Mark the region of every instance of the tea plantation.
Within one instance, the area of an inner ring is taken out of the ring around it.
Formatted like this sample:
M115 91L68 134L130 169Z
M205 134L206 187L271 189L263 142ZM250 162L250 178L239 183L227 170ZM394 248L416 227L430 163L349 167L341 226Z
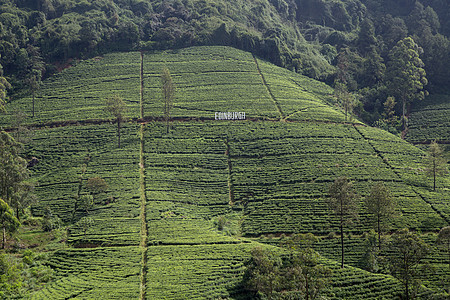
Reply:
M448 95L432 95L422 102L414 106L409 119L410 126L406 138L409 141L414 143L434 141L433 140L444 142L450 141L450 99Z
M366 126L357 120L346 122L342 110L333 104L332 89L324 84L267 63L248 53L226 47L196 47L162 52L147 52L142 56L137 52L111 54L79 62L43 83L37 101L35 117L28 117L24 123L35 129L23 155L38 158L40 162L31 169L39 202L31 208L34 216L57 215L68 229L63 249L49 250L49 265L56 272L53 280L31 295L31 299L244 299L251 297L242 289L245 263L254 247L259 246L281 253L278 243L282 234L312 233L319 238L315 248L322 255L321 262L332 269L330 283L323 293L330 299L396 299L402 291L402 283L390 275L371 273L360 268L366 232L373 228L373 223L365 209L363 200L375 182L382 182L391 190L398 214L388 222L390 232L406 227L421 233L426 241L434 246L439 229L450 224L450 177L438 177L437 192L432 192L432 181L423 171L422 158L425 152L389 133ZM339 267L339 224L326 203L329 185L339 176L345 176L352 181L360 198L358 202L359 218L354 219L345 236L347 256L345 269ZM436 247L426 262L435 267L435 272L424 279L422 291L440 291L450 275L443 252ZM162 119L164 104L161 97L160 76L163 67L169 68L176 88L170 133ZM127 105L126 120L121 129L121 148L117 147L117 126L104 110L104 98L115 94L122 96ZM31 98L23 97L8 104L8 114L0 116L0 125L12 131L16 111L21 110L30 116ZM215 120L215 112L246 112L246 121ZM94 178L102 178L107 185L100 190L93 190L89 183ZM139 95L141 79L144 83L143 98ZM86 217L91 220L88 227L82 222ZM415 134L411 117L411 137Z

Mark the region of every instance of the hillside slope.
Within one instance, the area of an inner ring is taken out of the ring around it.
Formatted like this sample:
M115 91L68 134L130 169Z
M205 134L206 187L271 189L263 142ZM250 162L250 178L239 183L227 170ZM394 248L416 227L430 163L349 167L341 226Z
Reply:
M431 95L427 100L422 103L418 103L414 106L409 118L409 126L407 134L405 138L410 142L415 143L426 143L435 140L442 143L450 143L450 95Z
M37 129L26 149L26 157L37 157L41 162L32 169L33 176L39 183L36 192L41 201L32 208L35 215L43 215L49 209L69 226L67 243L71 247L51 253L50 265L56 270L56 279L35 295L34 299L91 298L102 296L110 299L137 298L198 299L242 296L243 263L256 243L251 237L282 233L311 232L319 236L324 256L335 258L333 240L325 239L326 234L337 231L337 222L325 204L329 184L339 176L346 176L354 182L358 193L365 197L372 182L383 181L391 190L402 216L391 221L392 229L407 227L424 231L435 231L450 223L448 177L438 181L439 194L430 192L430 183L421 170L422 151L394 136L380 130L364 126L357 121L345 122L344 114L331 104L332 89L324 84L274 66L247 53L227 47L196 47L172 51L145 53L142 63L143 77L140 76L141 58L138 52L111 54L81 62L44 82L35 117L26 119L25 123ZM349 266L342 270L334 267L332 284L326 292L331 299L376 299L382 296L393 299L400 290L398 281L386 275L374 274ZM173 112L174 122L168 135L161 119L163 105L160 99L159 75L163 67L168 67L177 86ZM127 101L129 122L122 129L122 148L116 148L115 126L103 110L104 98L117 93ZM105 192L94 194L93 206L86 209L78 200L88 194L87 179L102 177L110 186ZM351 231L356 237L373 227L360 202L361 217L354 221ZM215 121L215 112L246 112L247 121ZM20 98L9 104L8 109L30 111L30 98ZM92 218L94 224L85 231L78 221L85 216ZM12 129L13 114L1 117L1 124ZM218 229L217 222L224 215L228 221L223 231ZM348 262L355 266L360 252L355 249ZM140 79L144 79L144 99L140 102ZM360 247L364 240L355 237L354 248ZM144 109L144 119L140 115L141 104ZM445 275L446 269L439 265Z

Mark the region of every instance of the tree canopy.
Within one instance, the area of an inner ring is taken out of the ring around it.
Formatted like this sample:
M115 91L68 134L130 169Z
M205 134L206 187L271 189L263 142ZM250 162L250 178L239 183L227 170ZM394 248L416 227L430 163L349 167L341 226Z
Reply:
M119 149L121 146L121 141L120 137L121 124L125 119L124 112L125 114L126 108L126 104L123 99L119 96L115 95L106 99L105 100L105 111L109 113L113 116L115 117L117 124L118 146Z
M428 245L419 237L415 234L406 229L402 229L394 234L388 248L388 259L391 271L391 273L403 283L405 296L407 300L411 299L412 292L419 284L419 275L421 271L420 267L423 260L428 254L430 249Z
M22 145L16 142L11 135L1 130L0 135L0 195L7 203L11 204L14 197L18 197L22 191L28 187L23 182L29 178L29 172L26 161L20 155Z
M381 249L381 234L382 230L386 225L386 220L393 216L395 212L395 206L389 190L381 181L372 186L370 193L364 200L367 210L373 217L376 227L378 235L378 245Z
M425 171L427 175L433 178L433 191L437 190L436 189L436 178L447 173L448 171L447 166L447 162L444 155L443 150L435 140L430 145L426 156L424 159Z
M13 212L12 210L6 202L0 198L0 224L2 232L2 249L4 249L6 245L6 233L15 231L20 225L20 223L16 217L15 217Z
M387 86L389 94L402 101L402 113L404 128L406 128L406 120L407 106L412 102L418 100L423 100L427 93L424 89L428 82L423 63L419 56L423 49L420 48L410 36L399 41L395 47L389 53L390 60L387 67Z
M352 183L348 181L347 177L339 177L330 185L329 190L328 206L336 216L338 220L340 230L341 240L341 268L345 267L344 266L344 225L350 223L357 217L358 213L358 205L356 200L359 198L354 189Z

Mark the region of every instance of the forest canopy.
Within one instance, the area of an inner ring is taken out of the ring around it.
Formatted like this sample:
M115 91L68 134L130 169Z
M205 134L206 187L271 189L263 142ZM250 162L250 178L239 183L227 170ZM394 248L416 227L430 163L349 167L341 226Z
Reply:
M4 76L16 90L26 88L32 92L36 90L30 82L35 83L61 69L74 59L82 59L114 51L169 49L200 45L227 45L251 52L276 64L331 84L335 81L337 74L338 57L344 55L348 65L345 71L347 87L350 92L358 92L358 101L355 105L355 113L369 124L380 119L383 112L383 105L389 95L386 86L386 66L391 59L389 53L400 40L410 36L417 43L428 81L427 91L442 92L450 83L450 63L447 58L450 51L450 43L448 37L450 33L449 7L445 0L405 0L399 1L377 0L254 0L250 1L202 0L92 0L5 0L0 7L0 63L3 67ZM397 114L401 111L401 101L397 99Z

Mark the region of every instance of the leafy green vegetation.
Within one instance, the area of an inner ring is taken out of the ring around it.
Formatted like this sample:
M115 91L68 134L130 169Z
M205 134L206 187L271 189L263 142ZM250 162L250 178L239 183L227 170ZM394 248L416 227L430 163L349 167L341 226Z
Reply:
M79 59L91 58L115 51L147 51L175 49L201 45L231 46L254 54L277 65L332 84L340 74L339 61L346 61L346 78L335 82L345 82L349 95L346 99L354 99L354 112L367 123L382 122L383 105L389 96L397 96L396 114L401 115L401 102L412 102L414 90L405 99L390 83L406 82L396 77L393 71L400 68L392 67L403 60L397 55L392 55L398 42L407 39L413 41L418 59L425 63L416 83L426 84L425 73L429 83L426 89L434 93L447 91L449 83L449 63L446 55L450 48L450 24L447 20L449 11L447 3L443 0L426 0L395 2L384 0L254 0L250 1L204 0L139 0L121 1L44 0L40 2L19 0L5 0L0 7L0 31L2 54L0 61L4 71L2 82L2 100L15 100L21 93L30 93L27 104L32 115L39 111L40 87L41 80L74 63ZM15 88L10 99L4 93L9 87L8 81ZM410 78L420 74L411 72ZM133 78L122 78L125 83Z
M137 161L138 155L136 129L136 125L125 125L122 129L123 138L121 150L116 148L116 134L114 125L102 125L83 127L66 127L47 130L37 131L33 140L28 147L27 155L38 157L41 162L32 169L33 177L39 182L36 193L40 200L39 204L33 207L33 214L37 216L43 216L46 207L65 222L75 223L86 215L93 219L93 226L89 227L84 235L84 229L76 223L69 231L68 242L78 244L137 245L139 240L139 217L138 170ZM94 198L94 202L88 213L77 200L84 196L89 195L88 179L101 176L108 184L108 189ZM54 170L56 164L58 169Z
M435 140L438 141L446 141L450 140L450 103L448 95L430 95L426 101L413 106L409 120L409 129L406 136L407 140L414 143L427 142Z
M137 298L139 294L139 290L140 250L136 247L109 247L107 248L85 249L76 249L60 250L53 253L49 259L49 264L55 272L55 279L41 290L33 295L33 299L56 299L64 297L102 298L106 297L110 299L130 299Z
M434 248L438 230L448 225L450 218L448 176L438 177L436 191L432 191L432 181L426 177L422 159L425 152L382 130L366 126L356 119L349 123L333 98L333 89L323 83L275 66L249 53L223 46L211 47L204 46L164 51L150 51L143 54L142 79L140 73L141 54L137 52L109 54L81 62L42 82L42 97L34 118L27 118L24 123L34 130L21 155L36 164L29 167L39 201L23 221L32 233L19 231L7 251L23 253L23 248L42 242L38 250L48 252L49 260L45 265L53 270L54 278L30 297L38 299L72 298L145 299L249 298L243 282L247 261L255 247L269 249L283 260L290 252L279 247L279 240L294 233L315 234L315 263L332 270L321 292L330 299L393 299L404 292L401 282L389 275L366 232L373 228L373 216L365 209L374 184L381 183L388 189L399 212L399 217L386 219L386 225L392 231L407 227L412 231L423 231L421 237ZM354 205L360 217L340 236L339 221L327 204L330 195L329 186L342 175L349 178L359 196ZM423 260L420 267L428 263L437 268L435 273L423 275L421 293L429 295L443 292L449 271L445 250L440 248ZM169 69L177 91L173 103L171 128L168 133L163 114L160 74L165 67ZM121 148L117 147L117 126L104 111L104 99L117 93L127 104L127 121L121 124ZM237 121L213 120L216 111L245 111L247 119ZM23 107L30 113L28 95L8 103L8 111ZM1 117L1 124L18 136L11 115ZM344 240L345 266L340 265L339 243ZM381 266L365 272L369 262ZM382 245L389 245L390 235L385 234ZM144 118L139 118L141 106L144 110ZM143 97L139 96L143 79Z

